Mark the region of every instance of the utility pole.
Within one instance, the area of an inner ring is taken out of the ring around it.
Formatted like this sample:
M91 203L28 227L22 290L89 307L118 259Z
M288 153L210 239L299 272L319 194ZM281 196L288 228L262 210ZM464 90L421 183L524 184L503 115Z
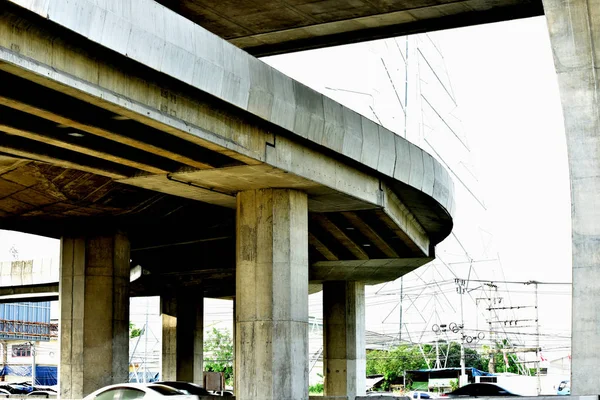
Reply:
M7 355L8 348L7 341L4 340L0 341L0 342L2 353L2 366L3 368L6 367L8 358L8 353ZM4 381L5 380L5 376L3 375L1 376L0 377L0 381Z
M435 369L440 369L441 367L441 362L439 356L439 339L436 339L436 356Z
M457 291L460 296L460 311L461 315L460 330L461 335L460 350L460 367L461 369L459 383L459 387L464 386L467 382L466 374L465 369L465 358L464 343L465 339L464 328L464 323L463 300L463 296L466 290L465 286L466 284L465 280L456 279L457 286Z
M36 384L36 347L34 342L30 342L30 348L32 360L32 386L33 388Z
M148 362L148 324L148 298L146 298L146 308L145 321L144 330L143 332L145 341L144 350L144 371L143 382L145 383L147 382L148 368L147 364Z
M493 319L493 314L494 310L493 309L492 304L495 304L496 300L496 293L492 290L497 291L497 286L492 283L486 285L488 285L490 289L490 294L488 298L489 302L488 311L489 309L489 320L488 322L489 326L490 342L491 350L495 350L496 344L495 340L494 329L492 325ZM490 351L490 357L488 367L489 373L495 373L495 353Z
M399 345L401 344L402 340L402 336L403 316L403 277L400 277L400 290L399 311Z
M539 320L538 295L538 282L532 280L525 283L526 285L533 284L535 292L535 310L536 314L535 318L536 328L536 359L535 363L536 367L537 387L537 392L539 396L541 389L540 362L540 343Z

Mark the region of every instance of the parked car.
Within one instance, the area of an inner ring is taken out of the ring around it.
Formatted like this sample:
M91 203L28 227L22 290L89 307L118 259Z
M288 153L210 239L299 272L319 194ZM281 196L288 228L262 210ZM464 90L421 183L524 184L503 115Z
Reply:
M154 383L168 386L184 392L188 394L199 396L212 396L213 394L209 392L205 389L197 384L188 382L180 381L159 381Z
M459 388L451 392L441 395L442 398L449 397L453 398L458 397L487 397L510 396L519 396L495 384L489 383L472 383Z
M11 393L7 390L3 389L0 389L0 398L6 398L10 397Z
M174 388L165 385L155 384L124 383L106 386L86 396L83 400L133 400L137 399L152 400L198 400L198 396L187 394Z
M570 395L570 381L568 380L565 380L561 381L558 387L557 394L558 395Z
M407 393L406 392L406 396L412 399L434 399L438 398L438 394L432 392L420 391L411 391Z
M51 391L47 391L35 390L27 394L27 397L42 398L55 398L57 397L57 393Z
M380 397L384 396L391 397L397 397L397 395L396 394L392 392L382 391L369 391L365 394L368 396L373 397Z

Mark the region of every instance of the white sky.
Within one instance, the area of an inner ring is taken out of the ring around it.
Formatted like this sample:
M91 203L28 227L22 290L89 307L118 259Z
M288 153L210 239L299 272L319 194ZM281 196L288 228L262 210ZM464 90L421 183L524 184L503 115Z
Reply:
M493 221L496 242L508 279L549 281L571 281L571 268L570 191L565 136L557 81L544 17L534 18L447 31L430 34L440 42L460 108L465 126L480 158L480 180L484 187L487 206Z

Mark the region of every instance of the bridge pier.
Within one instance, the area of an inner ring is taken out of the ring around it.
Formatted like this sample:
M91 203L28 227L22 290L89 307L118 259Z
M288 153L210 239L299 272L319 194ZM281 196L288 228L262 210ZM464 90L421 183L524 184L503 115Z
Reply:
M236 398L240 400L272 400L281 399L308 400L308 214L306 194L295 190L260 189L240 192L237 196L236 243L237 268L236 273L236 371L237 378Z
M195 290L194 292L188 291L173 297L161 296L161 308L163 328L162 351L162 366L161 379L165 381L185 381L203 385L203 323L204 313L202 290Z
M324 391L324 396L346 396L351 399L357 396L365 395L366 385L365 303L364 284L358 282L340 281L330 281L323 284L323 325Z
M590 395L598 393L597 356L600 352L600 317L597 312L600 307L600 295L596 287L600 279L600 208L600 174L600 124L598 91L600 82L597 69L600 53L595 45L600 31L598 16L600 12L600 3L583 0L543 0L558 79L564 118L571 180L572 224L572 280L573 284L572 303L572 370L571 394L576 395Z
M68 236L61 239L61 261L59 286L60 298L60 361L59 370L60 396L64 399L79 399L103 386L116 383L126 382L128 378L129 310L129 281L130 247L128 238L122 233L107 235Z

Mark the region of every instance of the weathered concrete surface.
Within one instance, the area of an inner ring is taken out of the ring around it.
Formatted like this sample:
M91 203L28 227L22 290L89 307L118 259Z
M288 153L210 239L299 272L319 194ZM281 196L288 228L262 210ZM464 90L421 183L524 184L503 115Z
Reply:
M161 296L162 332L162 379L166 381L185 381L203 385L203 327L204 313L202 291L199 287L193 293L184 289L178 294L171 297Z
M600 277L600 114L598 65L600 54L597 48L600 32L600 2L581 0L543 0L558 79L564 118L571 180L573 268L572 321L572 343L571 392L575 395L587 395L598 394L597 356L600 352L600 319L598 312L600 305L600 293L597 287Z
M161 379L167 381L177 381L177 301L173 298L166 298L165 296L161 296L161 305L162 333L162 350L161 355L162 359L161 366Z
M388 144L401 142L410 148L409 178L405 183L421 192L424 179L423 151L399 136L288 77L174 12L151 0L129 0L108 4L80 0L48 2L33 2L22 0L12 1L107 48L185 83L296 135L321 146L330 145L332 138L324 131L334 129L341 141L331 149L390 178L400 180L393 166L404 165L398 161L399 155ZM58 80L64 79L55 71L65 71L93 84L94 88L86 88L83 82L66 83L85 91L92 90L97 97L100 86L114 93L123 93L123 79L128 80L126 95L137 103L168 111L167 115L142 112L143 116L128 116L134 118L147 118L150 114L155 121L171 123L183 130L178 134L190 139L190 132L196 141L226 154L239 153L238 159L262 161L309 179L324 178L328 187L334 187L335 180L326 174L303 170L327 158L322 155L307 160L304 151L279 149L283 144L277 137L277 145L265 148L265 143L275 143L272 132L261 132L255 128L232 129L221 125L216 118L207 118L212 112L209 108L203 112L189 110L190 101L168 90L169 103L164 103L164 92L118 73L110 80L97 61L83 65L75 61L80 57L44 57L40 61L53 67L54 71L36 73ZM440 191L433 190L432 197L451 213L453 187L445 168L438 168L433 185L445 188ZM140 112L139 105L102 95L103 101L115 101ZM14 33L8 29L5 47L10 48ZM170 122L170 115L191 123L182 126L180 121ZM0 58L11 63L16 61L7 54ZM385 157L379 157L379 149L384 148ZM323 171L334 171L335 165L329 167ZM31 66L20 65L21 68L39 68ZM30 52L24 47L21 52Z
M308 399L308 215L306 194L292 190L265 189L238 193L237 201L237 223L236 319L236 372L238 377L236 387L236 398L244 400Z
M129 240L122 234L118 233L113 235L75 237L64 237L61 241L60 296L60 361L59 368L60 396L64 399L79 399L103 386L128 381L129 313Z
M365 394L366 386L366 360L364 283L345 281L331 281L323 283L323 313L324 333L323 337L324 377L324 396L347 396L351 398Z
M203 384L203 351L204 311L202 290L200 289L193 293L187 292L178 296L177 335L177 380L191 382L201 385Z
M342 0L320 1L304 1L288 0L264 3L259 7L253 1L236 1L234 8L227 2L223 3L206 0L158 0L159 2L203 26L207 29L255 55L267 55L356 42L429 31L538 15L542 14L541 4L537 1L496 0L492 1L476 0L424 2L420 1Z

